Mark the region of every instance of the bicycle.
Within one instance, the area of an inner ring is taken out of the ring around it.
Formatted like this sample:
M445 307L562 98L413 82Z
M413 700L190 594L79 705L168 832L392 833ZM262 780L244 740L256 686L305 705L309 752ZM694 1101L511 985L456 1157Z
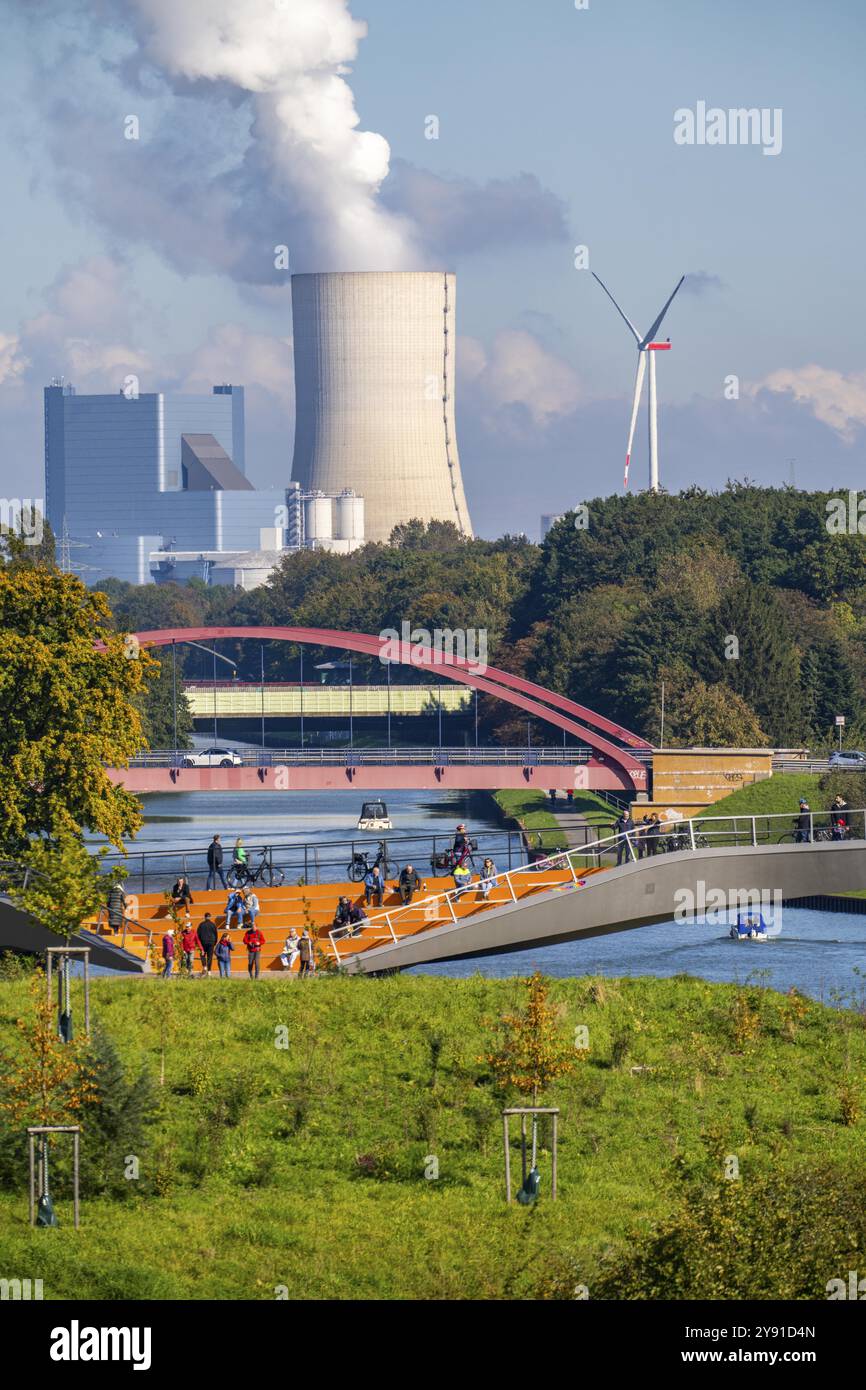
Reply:
M265 847L256 866L252 867L247 863L234 862L226 875L229 888L242 888L256 883L260 881L266 886L282 886L285 876L282 870L272 865L269 859L269 847Z
M431 872L437 877L450 875L459 861L458 856L451 849L432 854L430 860ZM478 849L477 839L468 838L468 852L462 856L462 862L467 863L475 870L475 864L473 855Z
M380 871L380 877L384 880L396 878L399 870L395 862L388 859L384 841L379 841L376 857L371 864L367 851L353 853L352 859L347 868L348 879L353 882L362 882L373 867L378 867Z

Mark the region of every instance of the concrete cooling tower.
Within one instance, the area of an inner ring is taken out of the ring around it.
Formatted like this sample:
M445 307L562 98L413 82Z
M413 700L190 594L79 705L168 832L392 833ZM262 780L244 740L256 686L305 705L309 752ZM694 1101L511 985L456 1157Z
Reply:
M296 422L292 477L304 491L337 494L349 488L364 499L366 540L387 541L395 525L413 519L452 521L466 537L472 534L462 481L454 424L455 275L439 272L295 274L292 279Z

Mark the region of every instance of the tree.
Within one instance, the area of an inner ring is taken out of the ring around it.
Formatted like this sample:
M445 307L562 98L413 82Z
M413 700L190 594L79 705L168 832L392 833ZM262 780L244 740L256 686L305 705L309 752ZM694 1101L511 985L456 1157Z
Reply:
M537 1105L539 1096L555 1079L570 1072L574 1067L575 1051L560 1030L557 1011L548 1000L548 983L539 970L530 977L519 982L528 995L525 1009L502 1019L505 1036L500 1048L485 1057L502 1089L515 1089L525 1095L531 1095L533 1107Z
M96 1028L87 1056L91 1085L82 1110L88 1141L83 1157L83 1177L90 1191L106 1191L125 1195L134 1189L125 1176L127 1158L141 1159L146 1142L146 1128L154 1119L156 1104L152 1083L144 1067L134 1078L129 1078L114 1044L101 1028Z
M767 743L766 737L754 712L742 697L721 683L709 685L697 677L690 676L685 680L666 681L665 746L734 747L762 747Z
M770 739L777 745L799 739L802 727L802 712L799 706L799 660L783 611L770 588L745 582L726 592L709 621L705 646L697 655L700 674L709 681L722 681L741 696L756 714Z
M32 918L47 929L67 939L71 936L106 903L110 889L125 876L126 871L122 866L103 874L100 866L106 849L93 856L81 841L69 832L61 832L56 842L32 841L25 856L30 873L23 886L11 885L8 896Z
M31 982L32 1018L18 1018L17 1027L24 1046L19 1057L3 1053L0 1068L0 1107L13 1122L28 1125L60 1125L77 1123L79 1113L93 1092L93 1083L81 1044L61 1041L58 1036L53 1003L46 996L45 974L37 970Z
M135 698L135 705L140 712L145 740L149 748L186 750L192 747L193 720L190 703L182 684L182 663L179 656L168 651L164 660L154 662L146 690ZM175 716L177 739L175 744Z
M144 651L136 661L127 657L122 637L111 628L109 607L103 595L87 590L77 577L46 567L8 565L0 568L0 843L8 854L24 849L31 834L54 838L65 831L77 834L84 827L99 832L117 846L142 823L139 800L110 780L105 767L124 767L143 744L142 719L132 703L153 663Z

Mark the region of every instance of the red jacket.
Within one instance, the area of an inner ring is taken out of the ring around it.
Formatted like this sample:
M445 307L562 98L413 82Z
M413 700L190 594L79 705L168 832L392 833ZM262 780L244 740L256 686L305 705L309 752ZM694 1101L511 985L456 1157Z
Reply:
M193 927L184 931L182 937L182 947L185 952L191 952L199 945L196 931Z
M263 934L256 928L251 928L245 934L243 938L244 945L251 951L259 951L263 945L265 941Z

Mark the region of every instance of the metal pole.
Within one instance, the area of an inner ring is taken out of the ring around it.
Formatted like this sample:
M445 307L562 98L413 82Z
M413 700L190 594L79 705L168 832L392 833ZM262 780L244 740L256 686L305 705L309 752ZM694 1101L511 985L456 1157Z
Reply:
M552 1178L551 1195L554 1202L557 1198L557 1149L558 1127L558 1115L555 1111L552 1118L553 1125L552 1144Z
M174 749L175 756L178 751L177 707L176 666L176 643L174 639L172 641L172 685L173 707Z
M304 747L304 696L303 692L304 688L303 651L303 647L300 648L300 743L302 751Z
M217 741L217 706L216 683L216 652L214 647L213 656L213 702L214 724L213 736L215 744Z
M391 750L391 674L390 676L391 663L389 658L386 666L387 674L387 741L388 749Z
M264 687L264 646L262 642L260 646L261 668L260 666L261 682L261 733L262 747L263 753L265 748L265 710Z
M438 719L438 746L441 753L442 748L442 711L441 688L441 682L437 687Z
M478 746L478 689L475 687L474 695L475 717L475 747L477 752Z
M76 1231L79 1227L79 1134L77 1130L73 1134L73 1193L74 1215L74 1227Z
M349 661L349 707L350 729L350 748L354 747L353 740L353 664L352 657L350 654Z
M31 1227L35 1225L35 1160L34 1137L32 1133L28 1135L29 1144L29 1207L30 1223Z

